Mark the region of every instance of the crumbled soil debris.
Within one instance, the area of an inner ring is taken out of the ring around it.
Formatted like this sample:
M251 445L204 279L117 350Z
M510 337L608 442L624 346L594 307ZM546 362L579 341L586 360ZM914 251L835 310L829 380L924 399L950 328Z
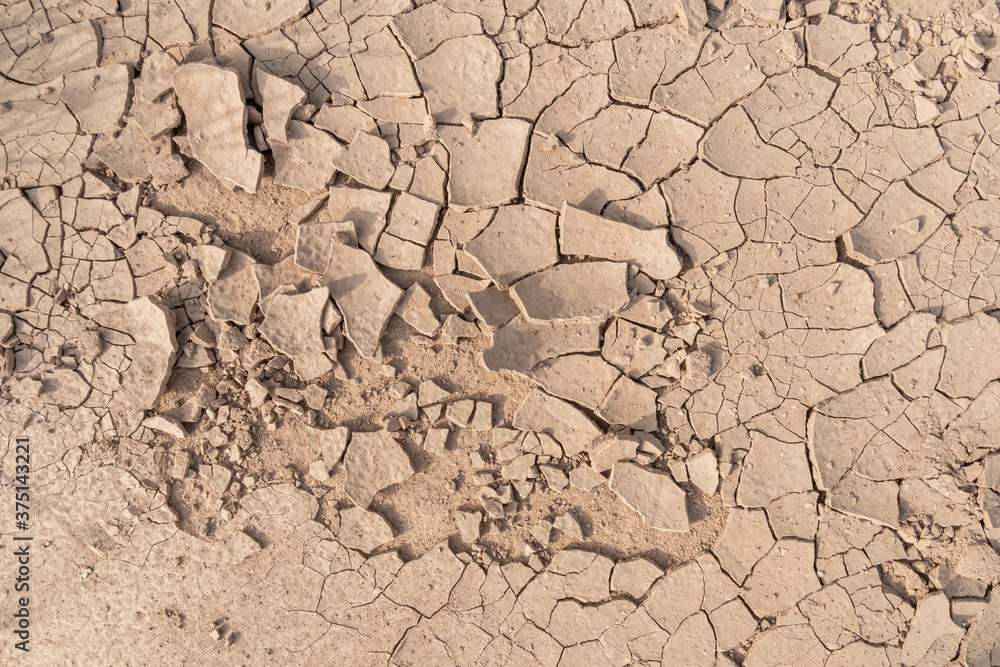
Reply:
M31 442L29 527L3 513L2 533L32 533L30 664L415 665L1000 665L1000 183L1000 8L995 1L599 0L373 2L216 0L134 3L23 0L0 17L0 351L0 505L11 508L25 481L15 438ZM15 571L14 550L0 549L0 571ZM0 651L17 651L14 633L0 633ZM21 594L0 586L11 608Z

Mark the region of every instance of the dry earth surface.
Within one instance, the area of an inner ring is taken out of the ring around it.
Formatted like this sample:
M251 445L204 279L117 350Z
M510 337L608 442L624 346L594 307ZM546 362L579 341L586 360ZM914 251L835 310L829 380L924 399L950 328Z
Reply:
M0 663L35 665L222 665L873 666L1000 666L1000 10L996 1L810 0L8 0L0 10Z

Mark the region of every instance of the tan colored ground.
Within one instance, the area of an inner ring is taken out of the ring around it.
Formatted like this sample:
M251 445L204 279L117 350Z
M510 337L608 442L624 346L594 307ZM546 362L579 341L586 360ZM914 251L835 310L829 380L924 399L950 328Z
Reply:
M840 2L783 0L338 1L21 2L0 10L0 351L0 665L463 665L803 667L1000 665L1000 190L1000 9L993 0ZM416 408L431 381L450 396ZM471 422L455 417L464 401L477 401ZM444 451L435 451L433 429L448 429Z

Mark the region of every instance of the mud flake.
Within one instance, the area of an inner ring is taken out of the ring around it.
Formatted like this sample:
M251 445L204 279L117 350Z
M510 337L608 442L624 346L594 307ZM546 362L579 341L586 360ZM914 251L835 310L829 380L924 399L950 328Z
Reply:
M323 311L329 301L329 290L325 287L320 287L303 294L285 295L277 295L271 302L266 315L260 327L260 333L278 350L293 358L323 352L325 348L322 338L321 326Z
M736 216L735 204L740 180L716 171L705 162L698 159L688 170L679 172L662 183L663 194L669 204L672 217L672 232L677 245L698 264L706 262L723 252L740 246L746 237Z
M694 667L711 667L717 664L716 659L716 633L709 619L708 615L703 612L691 616L682 623L664 646L662 657L664 664L679 664L690 665Z
M386 596L397 603L414 608L425 616L432 616L447 603L452 590L462 576L464 566L445 544L439 544L420 557L405 564L385 591Z
M900 182L894 184L878 199L865 219L844 236L848 256L865 264L873 264L897 259L914 251L938 229L944 219L944 212L913 193L905 184Z
M355 345L360 353L367 358L373 358L378 350L381 336L404 292L383 276L367 252L341 244L333 244L329 264L320 281L329 288L331 296L344 316L345 334Z
M609 391L605 399L595 413L610 424L626 426L639 431L652 432L657 429L657 397L655 391L623 375L615 383Z
M861 67L875 59L876 51L871 39L869 24L853 24L835 15L829 14L822 17L817 24L807 26L805 33L805 40L810 65L816 66L836 76L843 76L849 70Z
M742 597L757 616L767 616L786 610L811 593L819 590L821 586L814 569L815 552L813 544L788 538L777 541L771 549L757 564L743 586Z
M344 492L362 509L367 509L375 495L381 490L404 481L413 475L414 471L405 452L392 436L383 431L368 433L354 433L344 457L344 464L347 475Z
M40 41L24 51L12 63L6 75L15 80L31 84L41 84L55 79L63 75L97 66L100 52L100 39L94 22L82 21L61 26L50 32L45 39Z
M238 186L250 193L257 192L263 169L262 155L249 147L246 134L247 112L238 74L234 71L200 63L188 63L177 69L171 78L178 101L186 119L190 148L194 157L207 166L226 186L234 189Z
M332 187L329 191L329 199L327 205L327 211L334 220L353 223L359 245L371 254L375 252L378 238L386 226L386 219L392 199L391 194L364 189L341 187Z
M948 395L956 398L960 397L975 398L984 390L989 382L1000 377L1000 359L988 351L995 350L1000 343L1000 323L993 317L980 312L970 319L960 322L948 331L946 341L946 351L937 388Z
M936 592L919 601L909 630L901 648L901 661L905 664L918 664L923 661L943 664L954 657L964 633L961 627L955 624L951 617L948 600L942 592Z
M612 591L623 592L637 599L643 597L655 581L661 577L663 573L661 569L649 560L641 558L621 562L615 565L611 575L610 586Z
M501 56L492 39L482 35L456 37L443 43L433 52L415 63L417 77L426 94L428 106L435 121L439 123L461 123L468 115L477 120L498 116L497 82L501 79Z
M326 188L332 180L337 166L337 159L343 151L341 144L327 133L301 121L289 120L287 130L287 142L270 146L275 164L274 183L295 188L307 192L313 192Z
M776 146L764 143L743 107L736 107L727 113L709 129L702 144L702 155L705 160L724 173L743 178L764 179L794 175L800 163L793 155Z
M628 304L627 283L627 264L614 262L587 262L576 264L560 265L540 272L521 280L511 288L511 294L526 317L532 321L563 322L582 320L602 320Z
M270 145L287 143L287 125L295 110L304 103L307 97L307 92L294 82L274 75L259 65L254 68L254 88L263 108L263 130Z
M123 385L137 409L151 409L157 405L169 379L178 348L175 336L175 320L173 312L154 297L145 297L128 303L127 310L131 330L136 343L132 364L123 379Z
M93 133L105 131L117 127L125 113L129 94L130 72L126 65L119 64L89 69L65 74L61 98L79 121L81 133Z
M217 280L209 286L207 306L211 317L217 321L230 321L239 325L248 325L259 295L258 283L254 274L255 259L237 250L231 250L230 258L225 267L220 273Z
M559 260L556 239L556 215L542 209L522 205L502 206L489 225L481 234L466 244L464 250L475 258L498 287L505 288L522 277L553 265Z
M511 201L519 195L518 186L527 152L530 127L528 123L515 119L506 118L484 121L475 124L472 132L462 126L442 126L437 130L451 157L451 168L448 183L449 202L452 206L465 209L502 205Z
M560 217L560 250L563 255L579 255L635 264L646 274L656 280L667 280L677 275L681 269L681 262L669 241L667 231L663 229L642 230L627 224L613 221L566 204L563 208Z
M338 156L334 163L338 170L350 176L360 183L376 190L382 190L389 182L395 172L390 159L389 147L384 140L362 131L358 131L347 150Z
M567 456L572 456L589 449L593 441L603 433L583 412L566 402L535 389L525 399L515 412L513 426L521 430L549 434L561 444Z
M430 296L423 287L415 282L402 296L397 307L396 313L412 327L425 336L434 336L440 328L440 323L430 306L431 302Z
M840 263L826 266L808 267L778 277L782 294L782 302L788 315L798 316L808 328L860 328L875 322L873 286L871 280L864 271Z
M304 15L310 8L308 0L277 0L266 3L247 3L236 0L219 0L213 8L212 17L213 23L226 29L242 38L263 34L276 29Z
M751 93L762 85L766 78L754 61L745 45L733 46L712 35L703 52L703 60L695 67L687 70L671 82L659 86L653 91L651 108L658 111L667 111L691 120L706 127L714 123L733 103Z
M731 513L724 530L712 549L721 566L738 584L742 584L760 559L771 549L775 542L764 510L735 508Z
M627 505L642 515L645 524L657 529L672 532L687 532L689 528L684 491L678 487L667 473L657 471L626 462L618 462L612 469L609 486Z
M572 353L596 352L600 350L600 324L594 321L562 323L533 323L518 315L509 324L494 332L492 346L481 353L484 364L490 371L505 369L528 375L542 362Z
M370 553L393 539L393 530L381 515L359 507L351 507L340 512L340 527L336 533L337 539L342 545L350 549L356 549L366 553Z
M772 501L787 493L811 490L812 480L809 463L804 444L783 442L756 432L751 432L751 449L744 460L737 493L737 503L749 507L765 507Z

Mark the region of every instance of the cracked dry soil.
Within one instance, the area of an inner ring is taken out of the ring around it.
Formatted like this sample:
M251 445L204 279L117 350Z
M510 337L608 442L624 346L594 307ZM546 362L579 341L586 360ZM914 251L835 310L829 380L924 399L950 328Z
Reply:
M0 350L0 609L0 663L41 665L238 665L865 666L1000 665L1000 12L996 1L848 0L430 0L19 0L0 7ZM32 535L30 604L15 588L17 536ZM14 609L30 609L30 653L20 647ZM14 505L28 482L30 522L18 525ZM32 451L27 474L16 445L26 437Z

